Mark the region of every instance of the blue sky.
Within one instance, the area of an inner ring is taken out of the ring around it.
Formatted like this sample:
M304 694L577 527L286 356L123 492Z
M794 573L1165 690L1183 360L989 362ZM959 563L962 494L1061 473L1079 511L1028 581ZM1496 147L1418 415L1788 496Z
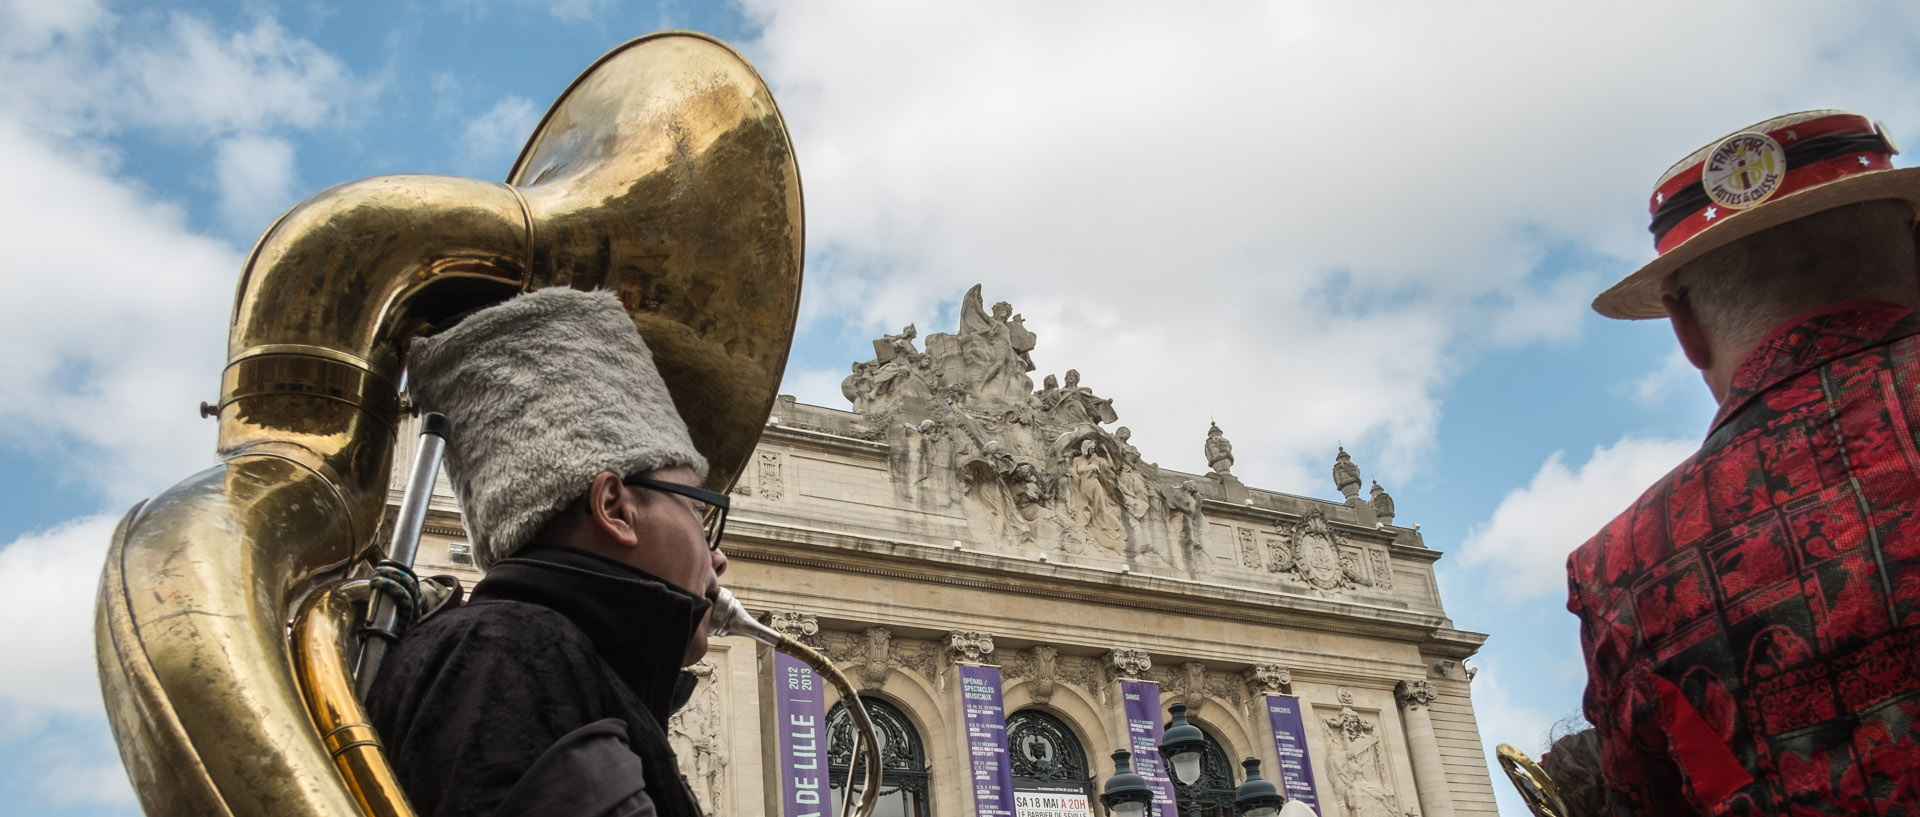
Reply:
M1897 139L1920 140L1920 9L1909 3L1614 2L1583 9L1523 2L970 3L446 0L383 3L118 3L95 0L0 0L0 154L12 160L13 194L0 204L0 237L11 253L0 316L0 617L17 623L0 634L0 801L21 814L135 814L99 709L88 638L93 585L111 523L127 507L209 462L213 430L194 410L215 395L232 286L249 244L284 207L331 184L395 171L500 178L544 106L592 59L625 39L660 28L700 28L734 42L767 76L792 127L807 191L809 252L803 320L785 390L808 402L842 407L837 380L883 330L950 330L958 298L974 282L1026 315L1042 372L1075 368L1115 405L1148 460L1197 473L1208 420L1225 428L1249 484L1328 498L1336 444L1396 496L1401 523L1421 522L1456 626L1490 633L1474 689L1485 740L1537 749L1551 723L1576 711L1583 676L1559 567L1564 555L1697 444L1713 406L1662 325L1603 321L1585 302L1650 256L1643 202L1663 168L1719 134L1784 111L1837 106L1883 119Z

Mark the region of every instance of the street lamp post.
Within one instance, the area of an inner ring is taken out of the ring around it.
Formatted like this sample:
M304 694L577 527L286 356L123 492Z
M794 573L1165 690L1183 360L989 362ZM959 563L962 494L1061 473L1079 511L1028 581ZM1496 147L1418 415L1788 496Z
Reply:
M1111 817L1144 817L1154 793L1144 778L1133 771L1130 751L1117 750L1111 755L1115 765L1115 772L1108 780L1099 799Z
M1187 722L1187 705L1177 703L1170 707L1172 722L1165 732L1157 748L1162 756L1167 760L1177 778L1185 785L1192 785L1200 779L1202 762L1207 743L1206 738L1199 728Z
M1274 817L1287 802L1273 783L1262 778L1259 770L1260 762L1257 758L1249 757L1242 762L1246 772L1246 780L1235 792L1234 806L1236 814L1242 817Z

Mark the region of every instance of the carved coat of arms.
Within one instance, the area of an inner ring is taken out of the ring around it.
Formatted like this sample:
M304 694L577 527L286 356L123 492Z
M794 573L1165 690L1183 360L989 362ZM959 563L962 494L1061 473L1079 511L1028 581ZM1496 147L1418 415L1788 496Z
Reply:
M1336 534L1329 526L1321 510L1313 508L1308 510L1300 521L1290 526L1285 543L1274 542L1269 545L1269 570L1273 572L1291 572L1316 591L1326 594L1358 584L1369 583L1350 559L1343 558L1336 543Z

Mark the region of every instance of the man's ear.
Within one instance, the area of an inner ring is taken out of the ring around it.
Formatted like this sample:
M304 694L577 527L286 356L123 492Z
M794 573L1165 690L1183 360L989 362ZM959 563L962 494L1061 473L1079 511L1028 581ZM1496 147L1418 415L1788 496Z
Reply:
M1713 363L1713 353L1705 330L1682 290L1679 297L1670 294L1661 296L1681 349L1690 363L1703 372L1707 371Z
M587 495L589 523L595 534L605 542L626 547L638 547L639 538L634 518L634 511L629 497L633 489L623 483L619 476L611 472L602 472L594 478Z

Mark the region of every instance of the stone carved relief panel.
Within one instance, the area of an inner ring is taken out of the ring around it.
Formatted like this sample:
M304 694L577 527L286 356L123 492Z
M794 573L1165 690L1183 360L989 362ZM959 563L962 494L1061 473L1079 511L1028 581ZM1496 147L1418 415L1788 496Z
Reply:
M1329 751L1327 767L1331 773L1330 788L1345 817L1402 817L1405 813L1392 786L1381 729L1374 713L1363 714L1354 708L1352 691L1342 686L1337 692L1341 706L1333 716L1320 718Z
M1369 549L1368 556L1371 564L1370 577L1373 586L1385 590L1392 590L1392 571L1390 555L1384 550L1376 549Z
M780 453L772 451L760 451L757 456L758 466L755 481L755 490L760 498L771 501L783 500L784 490L782 472L782 458Z
M708 813L729 813L730 805L727 801L727 768L730 762L726 723L727 708L722 688L726 674L712 657L687 668L698 680L694 693L687 703L670 718L667 727L669 742L676 756L681 772Z

